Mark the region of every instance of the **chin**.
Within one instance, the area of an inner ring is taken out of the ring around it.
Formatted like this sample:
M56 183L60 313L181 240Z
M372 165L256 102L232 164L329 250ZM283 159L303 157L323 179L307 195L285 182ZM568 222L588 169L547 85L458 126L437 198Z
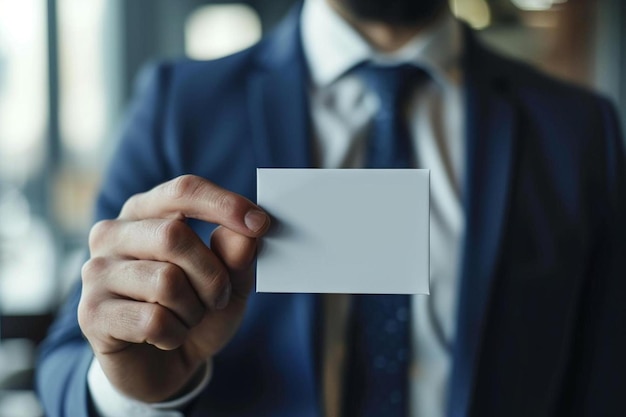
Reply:
M395 25L414 25L429 20L447 5L446 0L334 0L341 5L356 18Z

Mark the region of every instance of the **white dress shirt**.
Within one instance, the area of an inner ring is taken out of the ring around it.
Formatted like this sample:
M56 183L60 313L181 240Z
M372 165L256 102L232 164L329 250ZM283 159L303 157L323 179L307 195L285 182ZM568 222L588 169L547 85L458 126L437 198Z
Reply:
M464 230L464 219L461 201L465 158L462 75L460 63L462 39L460 24L448 13L393 54L379 54L323 0L306 0L301 15L303 48L311 76L309 93L316 163L321 168L355 168L364 164L366 130L379 105L376 96L368 91L358 78L347 72L356 65L367 60L386 65L411 62L424 69L430 77L413 92L407 112L417 167L431 169L430 260L431 296L415 295L412 299L412 360L410 376L411 417L443 417L452 358L451 349L455 332L459 267L461 255L461 240ZM326 417L337 417L340 411L342 370L346 343L346 328L350 299L344 295L327 295L324 300L327 317L332 317L325 325L324 368L323 377ZM102 417L137 415L149 417L183 417L173 409L185 404L199 394L210 379L209 366L201 384L183 398L166 404L145 404L123 397L109 383L95 359L88 374L88 384L96 408Z

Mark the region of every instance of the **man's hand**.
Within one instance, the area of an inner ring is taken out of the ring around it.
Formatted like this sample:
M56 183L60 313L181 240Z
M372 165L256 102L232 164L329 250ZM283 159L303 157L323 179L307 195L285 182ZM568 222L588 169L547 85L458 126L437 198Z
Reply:
M128 200L117 219L98 222L92 229L89 240L91 258L83 267L83 290L78 310L79 323L107 377L117 389L128 396L147 402L162 401L177 394L190 380L205 362L230 340L239 326L253 282L252 266L256 251L256 238L264 234L269 225L269 217L250 201L198 177L182 176ZM188 218L198 219L220 225L211 236L210 250L184 221Z

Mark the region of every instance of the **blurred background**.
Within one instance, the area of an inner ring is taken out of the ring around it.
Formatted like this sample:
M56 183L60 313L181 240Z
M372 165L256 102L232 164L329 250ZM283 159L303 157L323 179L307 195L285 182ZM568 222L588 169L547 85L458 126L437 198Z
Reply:
M212 59L252 45L284 16L295 0L214 1L191 0L0 0L0 416L41 416L41 411L32 390L32 369L36 348L69 286L77 280L91 218L92 203L103 170L116 140L115 130L129 98L136 73L148 60L186 56L196 59ZM626 3L621 0L451 0L452 11L476 29L484 40L506 54L526 60L559 77L598 90L611 97L620 110L622 123L626 126L626 62Z

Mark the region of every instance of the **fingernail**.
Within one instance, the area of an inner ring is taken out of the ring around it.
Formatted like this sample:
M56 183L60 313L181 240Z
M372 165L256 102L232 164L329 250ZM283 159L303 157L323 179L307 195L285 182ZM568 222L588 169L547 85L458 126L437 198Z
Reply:
M226 287L220 295L216 300L215 305L216 310L221 310L225 308L228 304L230 299L232 288L231 284L232 283L228 282Z
M267 215L263 212L255 209L256 210L251 210L247 212L244 218L244 222L248 228L253 232L257 232L261 230L265 226L269 219Z

